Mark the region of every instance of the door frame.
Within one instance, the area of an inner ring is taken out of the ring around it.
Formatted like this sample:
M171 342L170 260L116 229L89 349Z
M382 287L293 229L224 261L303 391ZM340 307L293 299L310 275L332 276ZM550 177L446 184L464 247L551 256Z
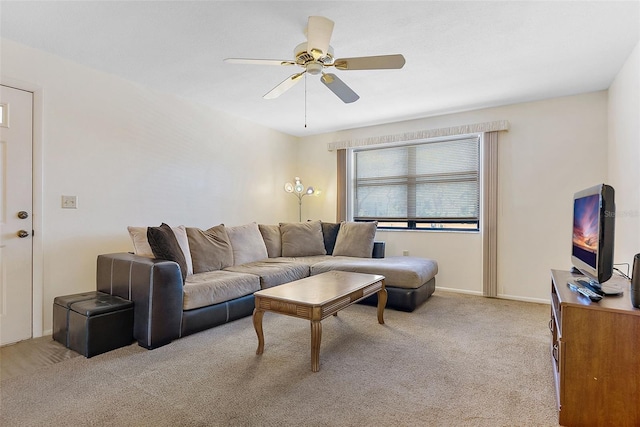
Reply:
M33 93L32 154L32 173L33 177L32 202L32 225L33 229L32 244L32 338L40 337L46 334L43 330L44 288L44 280L43 267L44 263L43 236L43 127L43 87L27 82L2 76L0 80L0 85L6 86Z

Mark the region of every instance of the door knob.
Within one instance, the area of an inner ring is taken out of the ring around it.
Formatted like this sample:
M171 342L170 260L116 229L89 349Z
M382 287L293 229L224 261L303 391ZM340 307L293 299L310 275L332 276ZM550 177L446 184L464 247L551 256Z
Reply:
M17 236L20 238L25 238L29 236L29 233L25 230L20 230L17 232Z
M29 216L27 212L25 211L21 211L16 215L21 219L27 219Z

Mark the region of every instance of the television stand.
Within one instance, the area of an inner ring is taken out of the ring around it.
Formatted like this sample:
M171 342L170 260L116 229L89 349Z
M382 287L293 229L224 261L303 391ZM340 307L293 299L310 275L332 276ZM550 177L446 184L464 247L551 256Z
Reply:
M549 325L552 334L551 353L560 426L594 426L599 425L640 426L640 406L637 399L640 394L640 310L633 307L630 302L629 281L617 276L610 279L612 285L620 286L625 293L621 296L609 296L596 303L569 289L567 282L577 278L568 271L551 270L551 319Z

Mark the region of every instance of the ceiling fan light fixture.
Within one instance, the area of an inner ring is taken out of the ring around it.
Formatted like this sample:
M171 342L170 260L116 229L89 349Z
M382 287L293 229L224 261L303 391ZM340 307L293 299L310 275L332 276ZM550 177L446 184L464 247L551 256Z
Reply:
M321 73L322 73L323 68L323 64L322 64L318 62L311 62L306 65L307 74L308 73L312 75L317 75Z

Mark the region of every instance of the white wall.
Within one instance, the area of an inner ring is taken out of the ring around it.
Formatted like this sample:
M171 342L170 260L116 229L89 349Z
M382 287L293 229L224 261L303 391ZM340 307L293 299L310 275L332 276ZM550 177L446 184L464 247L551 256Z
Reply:
M634 255L640 252L640 88L640 42L635 48L618 74L609 90L609 183L615 188L616 210L615 262L632 264ZM619 267L624 271L624 267Z
M267 223L297 219L297 210L282 189L282 183L294 174L293 166L297 158L298 139L168 95L153 92L114 76L99 72L8 40L1 40L2 82L40 88L42 96L42 147L42 229L34 230L42 239L42 284L35 283L37 293L42 292L42 330L46 333L51 329L53 300L55 296L95 289L95 267L97 254L133 250L125 227L132 225L182 224L206 228L221 223L236 225L252 221ZM61 195L77 195L78 210L61 209Z
M304 138L300 152L299 169L305 171L304 181L324 188L324 196L305 201L304 217L335 221L335 184L336 164L335 153L327 151L326 143L498 120L508 120L511 126L509 131L500 133L499 148L498 288L500 297L537 301L548 301L550 285L549 268L568 269L570 265L570 247L573 192L607 180L607 95L605 91L588 94L566 97L356 129ZM413 232L379 232L376 238L387 242L387 256L401 255L403 250L409 250L410 255L434 258L439 262L438 287L480 294L482 289L481 235L470 233Z

